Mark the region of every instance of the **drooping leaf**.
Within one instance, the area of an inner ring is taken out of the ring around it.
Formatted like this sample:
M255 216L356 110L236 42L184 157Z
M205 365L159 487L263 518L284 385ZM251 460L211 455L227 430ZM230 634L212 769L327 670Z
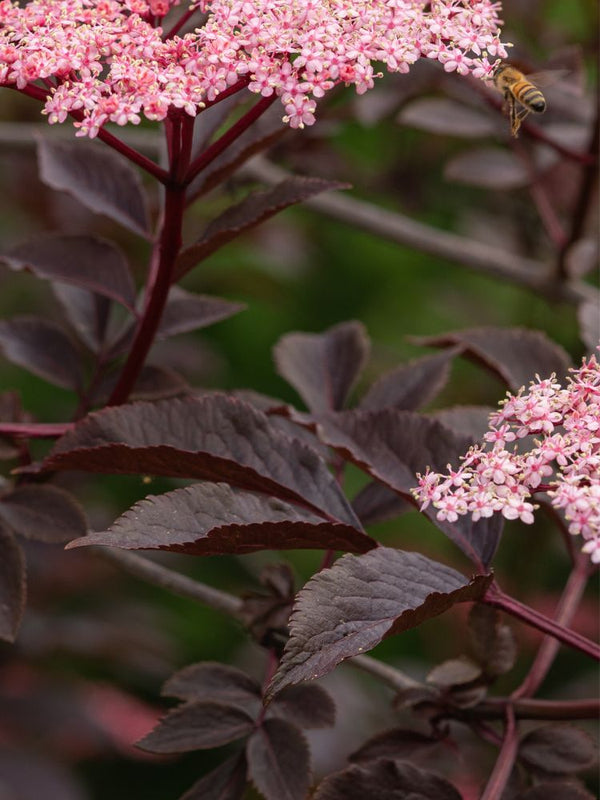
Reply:
M196 701L187 703L169 712L150 733L137 743L138 747L149 752L167 754L189 752L194 750L209 749L223 745L249 735L254 728L254 717L243 709L233 705L210 701Z
M60 327L54 323L35 317L23 316L0 322L0 345L7 359L53 384L67 389L78 390L82 383L82 373L80 356L72 341Z
M198 781L182 796L179 800L242 800L244 795L247 781L247 765L245 753L233 756L225 761Z
M256 787L264 796L266 800L306 800L311 778L310 769L310 754L308 746L300 730L290 723L282 719L266 719L250 738L247 745L247 754L250 778Z
M334 726L336 710L334 701L326 690L315 684L303 684L296 686L288 686L278 693L268 707L268 713L283 717L301 728L308 729L324 728Z
M378 481L372 481L361 490L352 501L352 506L363 525L367 526L376 523L393 519L409 511L414 510L414 505Z
M434 773L418 768L407 762L381 758L364 764L354 764L342 771L329 776L322 781L315 794L313 800L364 800L369 797L381 800L461 800L460 793L447 781Z
M585 344L590 353L594 353L600 342L600 312L596 303L590 302L586 302L579 305L577 312L580 336L581 341Z
M468 622L469 645L471 653L489 676L498 676L506 673L511 670L514 665L517 655L517 648L515 639L510 627L503 622L498 611L492 607L476 602L471 609Z
M380 377L371 387L359 403L359 408L369 410L379 410L387 408L395 408L407 410L415 410L428 404L438 393L448 380L451 360L461 349L457 347L454 351L450 350L424 357L402 365Z
M53 189L66 191L92 211L105 215L137 233L147 237L149 233L149 220L146 199L140 177L134 168L121 156L109 149L90 142L76 141L56 141L40 138L38 142L38 156L41 181Z
M519 758L529 767L546 774L569 775L588 769L596 763L598 757L596 744L590 735L577 727L565 724L552 724L539 727L525 735L519 744Z
M79 536L85 536L87 529L87 523L84 512L73 496L66 491L55 486L30 484L18 487L6 494L0 496L0 518L16 533L30 539L50 543L62 543Z
M489 417L493 409L487 406L455 406L453 407L437 410L430 415L432 418L436 419L462 437L468 437L474 442L482 440L489 427Z
M517 391L523 385L527 386L539 374L541 378L548 378L554 371L561 380L570 365L570 357L561 347L550 340L542 332L516 328L505 329L490 327L483 327L448 333L440 336L422 338L418 340L422 345L441 347L454 347L460 344L466 353L477 363L481 363L504 380L512 391Z
M102 295L123 304L128 309L132 310L135 303L135 288L128 264L122 252L115 244L95 236L46 234L30 240L13 248L0 258L5 263L13 270L27 270L39 277L74 285L91 292Z
M273 352L278 373L293 386L312 412L338 410L342 408L367 359L369 351L369 340L363 325L353 321L337 325L320 334L292 333L284 335L276 345Z
M416 473L423 473L428 465L434 471L444 472L448 463L457 464L472 442L471 438L458 435L436 420L413 412L387 409L375 412L355 410L320 416L317 425L319 436L324 442L388 487L412 500L411 489L417 485ZM473 522L470 516L463 516L453 523L437 520L435 510L430 507L425 513L475 564L487 566L495 553L503 526L501 514Z
M447 180L496 191L507 191L527 186L532 180L527 165L514 154L497 146L476 149L470 149L451 158L446 164L444 170L444 176Z
M162 316L157 335L159 339L204 328L230 317L242 311L246 308L245 304L234 302L211 296L194 294L175 286L170 291L168 300Z
M23 553L13 535L4 525L0 523L0 639L10 642L14 641L24 609L26 593L25 564Z
M154 474L226 482L243 489L262 492L305 505L326 514L330 518L361 528L346 499L323 461L307 446L282 434L265 415L245 403L219 394L201 397L160 401L154 404L142 402L92 413L59 440L42 466L46 469L79 469L93 472Z
M349 756L349 761L357 763L364 763L382 758L396 760L407 758L418 752L430 749L441 740L415 730L400 728L395 728L377 734L369 739L358 749Z
M233 666L216 662L203 662L195 664L189 665L175 673L167 680L162 689L162 694L166 696L175 697L182 700L191 701L211 699L228 704L233 704L241 697L261 698L261 688L257 681Z
M250 193L244 200L228 209L210 223L199 240L182 251L176 263L176 274L180 277L223 245L245 232L260 224L275 214L290 206L304 201L324 191L347 188L347 184L316 178L293 176L266 190Z
M558 780L556 781L544 781L518 795L517 800L597 800L596 796L589 792L582 786L571 781Z
M447 136L454 136L470 139L486 137L497 133L497 123L494 118L463 104L447 98L420 98L405 105L397 118L401 124L431 133Z
M267 549L282 549L317 548L365 552L376 545L375 541L352 526L345 524L328 522L314 514L279 500L233 489L225 484L201 483L157 496L150 496L137 503L104 532L90 534L71 543L69 547L104 545L129 549L159 549L196 555L242 554Z
M92 352L97 352L103 349L108 333L112 302L108 298L71 285L54 283L52 288L55 295L64 310L65 317L80 341L84 343Z
M271 695L288 685L321 677L347 658L366 652L387 637L413 627L442 613L456 603L480 598L487 588L489 577L479 576L470 581L454 570L419 554L380 547L360 557L345 555L333 567L316 574L298 594L290 622L290 636L279 668L268 691Z

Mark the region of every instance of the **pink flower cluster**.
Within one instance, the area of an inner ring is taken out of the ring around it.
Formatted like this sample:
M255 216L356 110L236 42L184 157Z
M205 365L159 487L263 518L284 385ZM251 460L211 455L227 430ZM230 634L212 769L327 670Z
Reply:
M32 0L21 7L12 0L0 0L0 84L24 87L35 82L47 91L45 111L51 123L63 122L72 111L80 115L79 135L95 136L105 122L138 124L142 115L151 120L163 120L172 107L192 115L241 78L248 78L248 89L265 97L277 94L285 109L284 121L295 127L313 124L316 101L338 83L354 85L358 94L370 89L378 76L374 64L381 63L390 71L406 72L420 56L438 60L445 70L489 78L494 62L507 54L499 38L499 3L488 0L251 0L203 0L187 5L205 19L203 26L181 37L164 31L159 22L180 0Z
M420 485L412 493L420 501L422 510L431 503L438 510L436 518L453 522L461 515L471 514L474 521L500 511L506 519L519 519L528 524L533 523L535 506L531 501L533 493L546 492L553 506L564 513L571 534L580 534L585 541L582 550L590 554L593 563L600 563L600 367L595 357L591 357L569 378L563 389L554 376L532 383L527 394L523 387L516 396L508 395L500 410L492 414L484 443L471 448L456 471L449 470L447 475L430 472L418 476ZM531 436L535 437L529 449L518 448L518 441Z

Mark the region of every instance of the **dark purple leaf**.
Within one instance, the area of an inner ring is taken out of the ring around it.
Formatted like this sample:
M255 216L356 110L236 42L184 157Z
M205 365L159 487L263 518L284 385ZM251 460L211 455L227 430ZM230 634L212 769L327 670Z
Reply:
M418 768L407 762L384 759L380 759L366 764L354 764L342 771L329 776L322 781L312 800L365 800L369 798L380 800L461 800L461 795L449 782L434 773Z
M194 750L209 749L223 745L249 735L254 730L254 719L248 712L241 708L224 703L207 701L198 701L187 703L169 712L150 733L137 743L138 747L149 752L168 754L188 752Z
M251 193L240 203L231 207L210 223L199 240L182 251L177 261L176 268L178 278L225 244L243 233L260 224L275 214L290 206L304 201L324 191L347 188L347 184L316 178L295 176L286 179L275 186L265 190Z
M78 390L82 383L82 373L79 353L71 340L58 325L35 317L19 317L6 321L0 321L0 345L7 359L53 384L69 389Z
M596 302L585 302L578 306L577 314L581 341L585 344L590 353L594 353L600 342L600 311Z
M497 146L477 149L470 149L451 158L445 165L444 176L447 180L498 191L505 191L523 187L531 183L531 176L525 163L514 154Z
M16 533L30 539L50 543L62 543L79 536L86 536L87 524L84 512L73 496L61 489L50 485L39 485L31 484L21 486L0 497L0 518Z
M510 627L502 622L499 612L491 607L480 603L475 603L470 611L468 627L470 650L473 656L484 669L487 675L495 677L506 673L513 668L517 656L517 649L515 639Z
M461 345L466 353L476 362L484 365L506 382L510 389L514 391L534 380L536 373L542 378L547 378L555 371L559 380L565 375L570 365L569 356L561 347L550 340L542 332L516 328L505 329L490 327L484 327L453 332L438 336L419 339L419 343L427 346L450 347Z
M311 411L315 413L341 409L361 372L369 353L369 340L362 323L352 321L337 325L320 334L292 333L283 336L274 348L274 358L278 373L293 386Z
M247 780L247 766L245 754L243 753L229 758L197 782L182 796L179 800L240 800L244 797Z
M148 237L149 221L146 199L140 177L134 168L120 155L97 143L78 141L52 141L40 138L38 142L38 156L41 181L53 189L66 191L92 211L105 215L137 233Z
M103 349L109 330L109 325L111 310L111 301L107 298L70 285L54 283L53 291L64 310L65 316L78 338L93 352L97 352Z
M462 657L447 660L437 665L430 670L427 676L427 682L438 686L445 687L463 686L472 682L481 677L481 667L466 657Z
M122 304L132 311L135 303L135 286L126 260L122 252L112 242L93 236L71 236L47 234L12 248L6 255L0 256L1 260L14 270L26 269L37 276L74 285L91 292L105 296Z
M14 641L24 609L26 593L25 563L22 551L11 532L0 523L0 639L10 642Z
M266 111L257 121L231 144L201 172L189 187L188 196L194 199L222 183L252 156L267 149L289 130L289 126L282 123L280 110L275 105ZM206 110L210 112L216 112L225 104L221 101L218 105ZM206 113L205 110L198 118L199 123L203 120Z
M461 350L457 347L454 351L448 350L440 354L430 355L405 364L382 376L372 385L359 404L359 408L367 410L379 410L387 408L395 408L407 410L415 410L426 405L436 396L446 383L449 376L451 359Z
M401 124L432 133L447 136L454 136L471 139L484 137L497 134L497 123L496 119L479 111L447 98L420 98L404 106L397 119Z
M469 438L474 442L482 440L484 435L489 430L489 417L493 409L487 406L457 406L434 411L430 416L437 420L460 436Z
M295 726L282 719L266 719L249 739L247 746L247 754L250 778L256 787L267 800L306 800L311 778L310 773L310 752L303 735Z
M270 686L271 696L287 685L324 676L343 660L367 651L389 636L411 628L442 613L455 604L481 598L491 578L480 575L470 581L455 570L418 554L381 547L360 557L345 555L331 568L320 572L310 580L298 594L290 622L290 636L279 669Z
M589 792L582 786L577 783L562 781L544 781L529 789L518 796L517 800L597 800L597 797Z
M142 402L92 413L58 441L43 465L44 469L76 469L95 472L152 474L226 482L243 489L268 493L293 502L299 502L338 521L361 528L347 500L323 461L309 447L280 433L261 412L238 400L216 394L195 399L191 398L160 401L153 404Z
M243 554L260 550L299 549L330 549L354 552L364 552L376 546L376 542L350 525L327 522L317 515L276 499L231 489L227 484L201 483L157 496L150 496L137 503L104 532L94 533L70 543L69 547L104 545L129 549L159 549L195 555Z
M245 304L228 301L217 297L193 294L175 286L170 291L168 302L163 313L158 331L157 338L164 338L204 328L235 315L246 308Z
M416 474L430 467L435 471L445 471L447 463L457 463L461 455L465 453L472 442L471 438L460 436L435 420L413 412L387 409L375 412L355 410L320 416L317 426L320 439L394 491L412 499L411 490L417 483ZM502 517L497 515L474 522L469 516L461 517L454 523L442 522L436 519L435 510L430 507L425 513L439 528L478 565L488 565L496 550L503 525ZM303 419L302 415L294 414L292 418Z
M365 486L352 501L352 507L364 526L393 519L409 511L414 510L414 505L403 498L395 492L376 480Z
M395 728L375 735L364 743L361 747L349 756L349 760L356 763L364 763L382 758L396 760L407 758L421 751L426 750L439 743L439 739L411 729Z
M295 594L295 585L293 573L289 565L281 563L267 565L261 572L259 578L260 584L264 587L264 591L252 591L245 594L241 613L241 617L246 627L259 644L282 651L283 645L287 639L287 625Z
M597 746L591 736L582 730L573 726L564 724L552 724L537 728L525 735L519 745L519 757L529 768L533 768L547 774L565 775L572 774L588 769L597 762Z
M169 368L146 363L141 371L130 396L131 401L155 401L188 395L192 392L190 386L180 374ZM118 371L113 371L95 386L91 396L95 405L105 405L115 386L119 376Z
M256 699L261 697L261 687L257 682L245 673L232 666L215 662L201 662L186 667L173 674L164 685L162 691L163 695L189 701L213 699L218 702L235 705L235 701L241 697L250 697Z
M335 724L336 707L333 700L326 690L316 684L304 684L296 686L288 686L276 695L268 708L268 712L288 719L300 728L311 729L331 727Z

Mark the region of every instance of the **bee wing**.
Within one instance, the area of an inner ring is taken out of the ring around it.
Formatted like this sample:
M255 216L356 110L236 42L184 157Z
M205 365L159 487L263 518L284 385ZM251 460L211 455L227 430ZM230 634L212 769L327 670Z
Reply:
M527 73L526 78L537 87L542 88L548 88L562 82L571 72L569 69L554 69L531 73Z

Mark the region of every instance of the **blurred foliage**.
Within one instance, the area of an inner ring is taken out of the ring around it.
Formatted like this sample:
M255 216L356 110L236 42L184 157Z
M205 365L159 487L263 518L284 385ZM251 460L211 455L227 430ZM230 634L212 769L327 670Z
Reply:
M288 211L217 253L183 281L187 289L246 302L247 311L194 336L184 336L155 352L198 385L228 389L249 388L298 404L294 391L275 374L269 351L281 335L292 330L317 331L352 317L364 322L375 344L366 380L423 351L405 338L482 325L521 326L543 330L579 360L583 352L573 307L554 305L530 292L376 238L360 230L300 208ZM146 703L148 715L156 714L160 684L173 668L197 660L245 661L260 679L263 659L257 648L247 646L238 626L221 615L117 573L90 554L40 546L30 548L30 605L17 646L0 648L0 674L6 677L0 707L9 702L13 688L43 680L111 683ZM412 99L447 94L476 105L479 97L455 75L448 76L429 64L418 64L409 75L385 77L372 92L358 99L349 92L338 93L313 129L286 134L270 156L293 171L353 182L353 194L431 225L514 247L515 252L545 261L553 250L527 188L501 192L448 182L443 164L474 144L402 126L397 116ZM177 761L133 758L115 730L105 730L84 755L69 744L52 750L35 725L20 724L18 747L45 750L75 765L91 800L174 799L217 759L213 753L191 755ZM38 183L32 149L5 149L0 155L0 239L3 247L28 237L34 230L93 231L119 241L140 278L148 247ZM515 55L541 69L562 59L581 60L588 99L597 91L598 6L595 0L504 0L507 39L515 43ZM556 529L543 518L530 529L507 529L495 567L507 590L550 614L569 570ZM461 620L451 615L381 645L379 654L411 671L422 672L424 663L458 654ZM177 483L158 479L149 487L140 480L121 476L89 480L79 475L67 480L88 511L93 527L103 526L148 491L161 492ZM240 593L256 586L259 569L279 555L263 553L241 558L192 559L170 556L164 563L223 589ZM373 534L387 544L416 549L464 570L465 562L448 540L415 512L373 528ZM0 387L20 391L24 407L44 422L68 419L75 407L69 394L1 361ZM0 274L0 317L36 312L59 319L61 312L47 283L3 270ZM463 402L494 405L505 390L473 365L460 361L439 402L442 406ZM584 658L562 648L545 688L548 696L577 697L594 692L595 680ZM245 181L232 181L223 194L212 193L190 216L189 236L245 190ZM2 119L38 122L37 105L5 91ZM289 554L300 584L318 568L322 555L311 552ZM538 639L516 626L522 649L516 676L523 675ZM593 591L583 603L577 630L594 635ZM563 168L558 164L543 175L550 192L570 181ZM508 121L495 113L495 143L508 143ZM352 496L365 481L364 476L350 469L346 481ZM44 726L62 725L61 717L49 713ZM575 93L570 100L576 111L580 100Z

